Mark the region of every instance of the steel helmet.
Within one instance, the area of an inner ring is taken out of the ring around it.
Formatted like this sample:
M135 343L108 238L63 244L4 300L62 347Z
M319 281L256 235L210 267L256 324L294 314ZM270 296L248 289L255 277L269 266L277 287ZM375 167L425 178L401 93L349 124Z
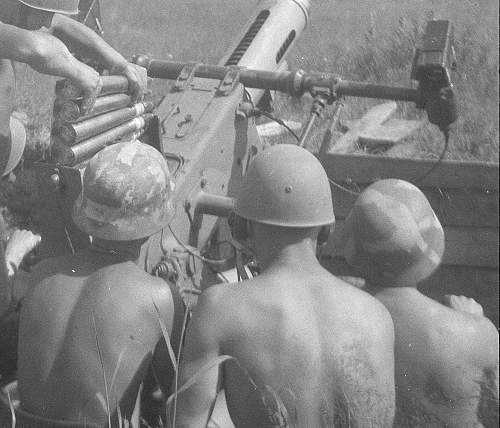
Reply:
M79 0L18 0L22 3L28 6L33 8L51 12L72 15L78 14L79 10L78 11Z
M118 143L104 149L92 158L85 169L81 194L74 204L72 216L75 223L79 228L90 235L103 239L116 241L133 240L149 236L166 226L170 220L174 210L171 200L173 185L166 161L159 151L148 145L135 141Z
M368 280L382 286L414 286L431 275L441 262L444 250L444 233L441 225L425 195L414 185L402 180L394 179L384 179L376 182L364 190L356 201L346 221L340 240L346 260Z
M320 162L307 150L294 145L286 144L277 144L263 151L256 156L251 163L243 180L239 194L235 202L234 212L240 217L269 225L304 228L333 224L335 219L330 188L328 178Z
M11 139L10 148L10 152L6 159L6 163L2 162L1 164L3 168L2 176L6 176L16 167L20 160L23 154L25 148L26 142L26 133L24 125L17 117L11 115L10 120L10 141Z

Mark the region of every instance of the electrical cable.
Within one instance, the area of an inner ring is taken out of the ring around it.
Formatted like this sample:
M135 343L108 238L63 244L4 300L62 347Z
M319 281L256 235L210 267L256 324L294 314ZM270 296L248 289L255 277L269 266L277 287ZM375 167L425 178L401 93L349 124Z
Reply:
M335 181L328 177L328 181L333 185L341 190L356 196L360 194L360 192L354 191L347 188L335 182Z
M435 163L423 174L418 178L415 181L415 183L419 183L430 175L442 162L448 150L449 144L449 135L450 137L449 129L446 129L442 131L445 139L444 147L439 157Z
M260 115L264 116L277 123L283 127L292 134L295 139L299 142L300 142L300 138L299 137L285 122L271 114L265 111L258 109L254 109L253 111L255 116L259 116Z
M207 258L199 254L198 250L192 249L194 248L190 246L181 241L179 237L176 235L171 226L172 225L168 225L168 227L173 236L176 240L189 254L205 263L210 264L220 264L221 262L220 260L216 260Z

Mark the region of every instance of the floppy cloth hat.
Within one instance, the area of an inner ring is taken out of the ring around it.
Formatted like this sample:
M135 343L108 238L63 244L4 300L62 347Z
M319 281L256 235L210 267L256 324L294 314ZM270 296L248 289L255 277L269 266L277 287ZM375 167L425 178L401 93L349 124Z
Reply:
M440 264L444 250L444 233L441 225L425 195L415 186L403 180L389 179L376 182L363 191L356 201L346 220L345 226L339 241L346 260L362 274L365 278L382 286L396 286L415 285L429 276Z

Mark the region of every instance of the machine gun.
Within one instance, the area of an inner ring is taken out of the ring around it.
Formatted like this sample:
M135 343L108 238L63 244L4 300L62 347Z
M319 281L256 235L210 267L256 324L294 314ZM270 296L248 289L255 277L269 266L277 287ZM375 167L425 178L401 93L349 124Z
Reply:
M280 91L298 97L308 92L314 99L310 117L299 138L299 144L306 147L315 122L324 108L346 96L387 99L411 102L426 110L430 121L446 133L457 116L453 88L449 75L452 59L452 29L449 21L431 21L427 27L423 45L416 53L412 76L418 83L417 87L396 87L344 80L333 74L287 70L285 59L307 24L309 5L308 0L261 0L239 38L217 65L159 60L138 55L133 59L148 70L149 77L174 81L170 91L154 109L148 133L149 142L162 152L169 164L175 181L174 197L176 213L169 226L149 239L142 249L141 262L145 270L177 284L188 301L212 280L212 273L234 266L234 248L225 219L230 213L243 176L252 158L265 147L256 130L255 117L259 111L259 103L266 91ZM74 227L70 218L71 206L81 190L81 173L89 156L124 134L107 135L93 136L93 148L74 156L56 155L52 160L38 164L39 181L45 208L41 223L43 238L43 256L60 255L89 245L89 239ZM94 126L74 126L64 134L71 140L71 151L79 147L79 134ZM130 112L125 99L115 104L123 109L121 113L130 119ZM96 116L91 120L103 122L102 116ZM77 105L66 109L79 109Z

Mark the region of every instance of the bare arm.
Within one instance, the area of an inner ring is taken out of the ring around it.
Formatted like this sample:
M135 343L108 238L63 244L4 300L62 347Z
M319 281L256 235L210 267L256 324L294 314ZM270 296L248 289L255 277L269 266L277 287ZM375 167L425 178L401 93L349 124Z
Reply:
M138 99L143 93L146 88L147 82L146 69L127 62L123 56L92 30L79 22L61 14L55 14L52 20L51 26L49 30L53 35L62 41L74 52L86 57L94 60L111 70L112 74L120 74L126 76L129 81L130 91L134 99Z
M210 418L219 388L219 369L216 365L212 368L201 373L200 369L214 361L219 357L221 333L220 328L217 324L218 318L212 290L206 290L200 298L188 331L180 368L179 379L179 388L196 374L197 382L178 396L176 427L190 427L194 428L205 427ZM172 408L169 413L172 415Z
M100 89L101 83L99 74L90 67L75 59L64 44L58 39L52 35L42 31L30 31L0 22L0 58L25 63L40 73L66 78L70 80L77 86L82 89L84 97L90 99L96 96Z

